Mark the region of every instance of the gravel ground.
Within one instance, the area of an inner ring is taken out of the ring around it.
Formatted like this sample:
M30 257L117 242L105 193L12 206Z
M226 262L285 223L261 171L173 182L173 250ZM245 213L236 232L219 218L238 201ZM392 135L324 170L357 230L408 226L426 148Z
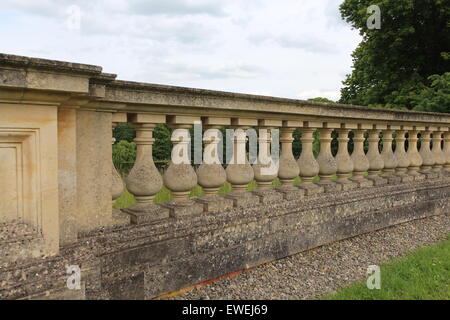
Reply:
M378 265L386 261L400 256L419 247L429 245L444 240L450 231L450 216L435 216L402 224L316 248L295 255L262 265L233 277L229 277L203 286L197 286L191 290L169 299L313 299L360 279L365 278L367 267L374 264Z

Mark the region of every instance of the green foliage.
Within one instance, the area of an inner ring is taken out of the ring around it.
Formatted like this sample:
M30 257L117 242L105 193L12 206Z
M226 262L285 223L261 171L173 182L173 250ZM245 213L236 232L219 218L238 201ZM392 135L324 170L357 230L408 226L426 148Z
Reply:
M435 299L446 300L450 299L450 235L448 240L429 247L424 247L409 254L402 258L394 260L381 266L381 289L369 290L366 285L366 281L360 281L348 287L338 290L337 293L325 296L324 299L343 300L404 300L408 299L421 300L426 300Z
M414 110L422 111L437 112L443 112L450 113L450 71L440 76L436 75L430 76L429 79L431 82L431 87L423 87L421 91L417 96L413 97L414 105L415 105Z
M439 111L434 109L442 98L436 99L430 96L437 88L438 84L432 85L436 81L444 83L430 75L442 75L449 70L450 35L448 21L450 21L450 0L345 0L340 7L342 17L354 27L359 30L363 40L352 54L353 60L353 70L343 83L340 102L363 105L377 106L381 105L389 108L408 109L417 108L430 111ZM369 16L366 9L371 5L378 5L381 10L381 29L368 30L367 25L367 20ZM422 99L421 94L427 96Z
M128 173L136 159L136 144L133 142L128 142L127 140L123 140L113 145L113 149L112 156L113 162L118 172L123 173Z
M119 141L125 140L129 142L132 142L136 135L136 131L131 123L119 123L113 131L113 136L116 140L116 142L121 142Z
M331 103L335 103L335 102L327 98L321 97L317 97L315 98L311 98L307 100L310 101L315 101L322 102Z
M172 144L170 140L171 138L171 134L169 129L166 125L160 124L154 128L153 134L155 141L153 145L153 156L155 160L171 160L171 154Z

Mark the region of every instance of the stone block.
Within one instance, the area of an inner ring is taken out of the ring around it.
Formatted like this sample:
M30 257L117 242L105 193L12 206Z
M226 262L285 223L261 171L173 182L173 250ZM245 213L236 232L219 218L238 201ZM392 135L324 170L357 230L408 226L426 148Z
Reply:
M233 205L235 208L242 207L250 207L258 205L260 201L259 197L255 195L250 192L233 192L231 193L226 195L225 198L232 199L233 201Z
M286 186L276 187L276 191L282 194L283 195L283 199L286 200L290 201L291 200L296 200L305 196L305 191L304 189L300 189L294 186L292 186L284 187Z
M301 184L297 186L300 189L304 190L306 196L314 195L319 194L324 192L324 188L323 187L313 183L310 183L306 184Z
M342 185L334 182L335 181L320 181L316 184L319 186L323 187L324 191L324 193L330 193L342 191Z
M122 211L130 216L131 222L133 224L140 224L149 223L160 220L169 218L170 209L169 209L156 204L138 204L130 208L122 209Z
M438 178L438 174L436 172L430 171L421 171L420 173L424 175L426 179L436 179Z
M404 183L413 182L415 178L410 175L403 173L396 173L397 176L400 177L402 183Z
M371 181L372 181L374 186L380 186L388 184L388 180L380 176L373 175L375 176L367 176L366 178Z
M209 196L199 197L192 200L203 205L203 210L206 212L216 212L228 210L233 208L233 200L225 197L223 196L218 195L214 196Z
M346 180L337 180L335 181L336 183L341 185L342 187L342 191L347 191L355 189L359 187L358 184L353 182L348 179Z
M365 178L359 178L355 179L351 178L349 180L357 184L359 188L364 188L373 186L373 181L369 180Z
M269 190L254 190L252 193L258 197L261 204L271 203L276 202L282 201L283 199L283 194L271 189L267 189Z
M398 184L402 182L402 178L394 174L384 174L386 175L382 175L382 177L388 180L388 184Z
M192 200L185 200L181 201L170 201L165 203L161 205L165 208L169 209L169 213L170 217L179 218L203 213L204 212L203 205L199 203Z

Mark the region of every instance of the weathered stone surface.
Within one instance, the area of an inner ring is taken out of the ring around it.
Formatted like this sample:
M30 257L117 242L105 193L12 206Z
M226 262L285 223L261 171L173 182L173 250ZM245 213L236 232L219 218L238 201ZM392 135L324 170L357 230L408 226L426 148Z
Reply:
M170 211L170 216L175 218L180 217L192 215L199 214L203 212L203 205L194 201L190 200L185 200L181 201L170 201L163 204L161 205L164 207L169 209Z
M0 299L45 297L45 292L55 292L67 278L65 264L81 264L86 298L91 299L147 299L241 269L250 267L333 241L431 215L450 213L450 180L442 178L418 182L405 183L311 196L289 201L283 201L258 205L251 208L236 208L225 211L191 216L187 219L167 219L148 224L123 226L80 234L79 242L75 246L63 250L58 257L37 260L24 265L16 264L13 268L4 266L0 272ZM60 298L66 297L62 291ZM36 276L45 273L45 277Z
M342 190L342 184L337 183L334 181L320 181L316 184L321 187L322 187L325 193L336 192L338 192Z
M371 180L366 179L366 177L361 177L359 178L350 178L349 180L355 183L361 188L365 188L373 186L373 181Z
M258 197L260 203L264 204L281 201L283 199L283 195L280 193L270 189L268 190L265 189L261 190L254 190L252 193Z
M300 189L294 186L282 186L276 188L277 192L281 193L282 194L284 199L289 201L299 199L305 196L305 191L304 189Z
M202 204L205 212L214 212L227 210L233 208L233 200L228 198L226 198L223 196L215 195L217 196L209 196L201 197L193 199L194 201L199 203Z
M226 195L225 197L229 199L233 200L233 206L236 208L243 207L245 208L254 206L259 205L260 201L259 197L249 192L233 192L231 193Z
M313 183L310 183L306 184L301 184L297 186L300 189L304 190L305 194L307 196L319 194L324 192L324 188L323 187Z
M358 184L353 182L348 179L344 180L339 180L339 179L335 181L337 184L341 184L342 186L342 191L347 191L352 190L358 188Z
M136 224L150 223L158 220L165 219L169 218L170 208L165 208L159 205L155 204L139 204L132 207L121 210L129 215L131 219L131 223Z
M370 176L370 175L366 177L367 179L372 181L374 186L380 186L384 185L388 183L388 180L380 176L374 175Z

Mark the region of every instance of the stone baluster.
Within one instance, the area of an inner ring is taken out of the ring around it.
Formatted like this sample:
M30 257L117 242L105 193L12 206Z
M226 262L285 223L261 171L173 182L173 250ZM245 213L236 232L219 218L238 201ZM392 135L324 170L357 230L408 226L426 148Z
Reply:
M387 179L380 176L381 172L384 167L384 161L381 155L379 150L380 132L383 129L387 129L387 125L373 124L373 129L369 130L369 135L368 139L369 147L368 151L366 155L369 161L368 177L366 178L372 181L374 186L378 186L383 185L388 183Z
M342 185L334 182L331 178L337 173L337 163L331 152L331 145L332 137L331 135L335 127L336 128L340 128L340 124L336 123L324 122L323 126L320 130L320 135L319 139L320 143L320 151L318 156L316 160L319 165L319 174L320 180L317 184L323 187L325 192L334 192L342 190Z
M393 130L400 129L400 126L388 125L388 129L383 131L383 135L382 139L383 147L381 154L384 162L383 174L380 176L388 180L388 184L396 184L401 182L401 178L395 175L395 170L398 164L398 161L393 151L392 145L393 137Z
M443 149L446 161L445 165L444 163L444 168L447 173L450 173L450 131L446 131L444 135L444 149ZM449 129L448 127L447 130Z
M172 154L170 163L163 175L164 185L173 193L173 200L163 204L163 206L169 209L171 217L179 217L201 213L204 209L202 204L189 199L189 195L192 190L197 184L197 175L191 164L190 157L190 143L191 139L189 130L195 122L200 123L200 117L184 116L168 116L167 118L169 127L173 129L171 140L173 144Z
M144 223L162 219L169 217L169 210L153 203L155 195L161 190L163 183L161 176L153 161L152 150L152 146L154 142L153 131L156 124L165 123L165 116L153 114L131 114L128 120L133 123L136 129L136 137L134 141L136 144L136 160L134 166L125 180L128 191L134 195L137 203L135 206L122 210L131 216L131 222L137 224Z
M396 175L400 177L402 182L410 182L414 180L413 176L407 175L408 168L410 164L410 160L406 153L405 145L406 137L405 139L406 131L410 127L401 126L401 129L396 131L396 136L395 140L396 142L396 146L394 154L397 159Z
M219 188L223 186L226 181L227 176L221 160L219 157L219 146L222 147L220 140L225 141L219 129L223 126L232 124L229 118L219 118L207 117L203 119L203 128L205 129L203 141L205 142L204 154L202 163L197 170L198 184L203 188L205 195L193 200L202 204L205 212L214 212L227 210L233 207L233 200L218 195Z
M432 153L430 148L431 136L431 131L434 127L427 127L424 132L423 130L421 136L421 141L420 154L423 160L423 163L419 172L425 175L427 179L431 179L436 177L436 173L431 171L432 168L435 163L433 154Z
M281 134L280 141L282 145L282 149L280 158L278 176L281 183L280 187L276 188L278 192L282 193L285 200L293 200L303 196L305 190L294 187L293 184L294 179L299 175L300 170L292 152L293 134L296 128L300 127L304 124L300 121L288 120L283 122L283 127L281 130Z
M373 185L372 181L365 178L364 175L368 170L370 166L369 161L364 151L364 143L365 139L364 134L365 130L372 129L372 125L364 124L358 124L358 129L352 131L354 134L353 139L354 149L351 157L354 167L353 172L353 176L350 180L353 182L357 183L359 187L369 187Z
M306 195L311 195L325 192L324 191L324 188L312 182L314 178L319 173L320 169L319 165L314 156L313 149L314 136L313 135L317 128L322 127L322 123L316 122L304 122L303 127L301 130L302 135L301 136L302 149L301 154L297 162L299 167L300 172L301 182L298 186L298 188L303 189Z
M426 177L418 172L423 162L422 156L420 154L417 147L418 137L419 130L424 130L424 127L415 127L407 133L409 134L408 141L408 146L407 155L410 161L410 164L408 168L408 174L413 176L415 181L423 180Z
M283 195L280 193L272 189L271 185L278 174L279 163L278 161L279 155L277 155L276 160L273 159L271 154L272 132L273 128L277 128L282 126L282 121L278 120L258 120L259 135L258 140L259 146L259 150L256 163L252 166L254 171L254 177L257 183L258 188L252 192L259 197L261 203L267 203L279 201L283 199Z
M432 147L431 151L433 155L435 163L434 164L431 170L437 173L441 173L443 166L446 162L445 156L442 150L442 136L443 132L441 128L440 127L435 131L433 132L432 143Z
M254 180L254 171L247 158L246 151L246 143L247 139L245 130L258 124L257 120L255 119L234 118L232 121L232 128L234 129L233 144L233 154L229 164L226 167L227 180L231 184L233 189L231 193L226 195L226 198L232 199L235 207L245 207L257 205L260 202L259 197L250 192L246 192L248 184Z
M345 191L355 189L359 185L349 180L349 176L353 171L353 163L348 150L349 135L350 129L356 129L358 124L349 124L345 123L341 124L341 128L337 129L338 135L338 151L335 157L335 159L337 166L337 178L336 183L341 184L342 186L342 190Z

